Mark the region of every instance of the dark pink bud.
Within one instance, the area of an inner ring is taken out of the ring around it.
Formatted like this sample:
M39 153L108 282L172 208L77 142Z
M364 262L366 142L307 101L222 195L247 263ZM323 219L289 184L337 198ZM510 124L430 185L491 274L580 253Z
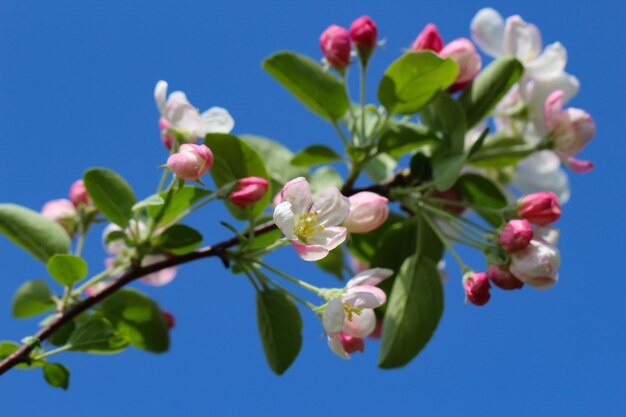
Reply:
M168 329L171 329L175 327L176 322L175 318L173 314L167 311L163 310L162 313L166 321L166 322Z
M509 253L524 249L528 246L533 237L533 232L532 227L529 221L525 219L515 219L508 222L501 231L499 235L499 241L504 248Z
M441 36L437 28L434 24L430 23L425 26L425 27L415 40L411 48L412 51L419 51L430 50L439 53L443 47L443 41Z
M341 331L338 336L346 353L350 354L358 351L363 352L365 348L364 340L361 338L354 337L346 334Z
M266 193L268 189L268 182L264 178L256 177L247 177L239 180L235 189L230 195L229 199L232 203L241 207L246 207L260 200Z
M85 186L83 180L76 180L72 185L70 189L69 194L70 200L75 207L77 207L82 204L84 205L88 205L91 203L90 198L87 191Z
M450 189L443 191L434 190L431 194L432 197L437 199L448 200L452 202L456 202L461 203L463 200L461 193L455 188L450 188ZM443 208L458 215L460 215L464 212L465 208L459 205L444 205Z
M338 69L342 69L350 64L350 56L351 50L350 35L348 30L337 25L330 25L322 34L320 38L320 46L323 53L330 65Z
M523 197L518 201L518 211L520 216L528 220L532 223L541 226L545 226L559 219L561 215L561 208L557 197L555 193L546 191L530 194Z
M473 272L465 275L464 280L464 286L467 299L474 305L481 306L485 305L490 300L490 295L489 291L491 287L486 273L479 273Z
M350 36L355 45L362 48L370 49L376 46L377 36L378 32L377 27L373 20L368 16L362 16L353 21L350 28Z
M494 264L489 266L488 271L488 276L492 283L498 287L502 289L507 290L519 289L523 287L524 283L512 274L508 268L502 269Z

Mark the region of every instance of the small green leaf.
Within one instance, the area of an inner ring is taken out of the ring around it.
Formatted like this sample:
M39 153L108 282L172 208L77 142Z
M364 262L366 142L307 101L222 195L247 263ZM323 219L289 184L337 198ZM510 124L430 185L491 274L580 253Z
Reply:
M334 168L327 166L319 168L311 175L309 182L310 183L313 195L315 195L326 188L331 187L341 188L343 184L343 179L337 172Z
M404 366L418 354L431 338L438 324L443 311L443 291L436 265L433 261L424 256L412 255L405 260L396 276L390 298L387 303L387 308L383 324L383 331L378 364L382 368L394 368Z
M111 322L104 318L100 317L91 317L81 324L71 335L67 342L71 346L70 350L77 351L83 351L93 353L116 353L123 349L127 346L129 341L125 338L117 333Z
M365 174L374 181L379 182L391 179L394 175L395 169L397 166L397 161L389 155L385 153L379 153L365 164L364 169Z
M17 343L12 341L0 341L0 361L3 360L15 352L21 346Z
M267 361L270 367L276 374L281 375L289 368L299 353L302 343L302 319L295 303L285 294L277 290L265 290L256 294L257 316L259 332Z
M329 163L341 160L341 156L336 153L335 151L328 147L323 145L311 145L300 151L291 159L291 163L296 166L303 167L308 167L316 165Z
M306 169L292 165L291 161L294 155L290 150L281 144L273 140L259 136L249 135L241 135L239 138L255 150L263 160L266 168L271 178L279 184L278 190L288 181L297 177L306 176L308 172Z
M50 336L47 341L56 346L61 346L66 344L69 338L76 328L75 322L73 320L68 322L63 325ZM47 317L56 318L57 314L53 314ZM42 326L41 322L39 326Z
M475 154L481 149L489 132L489 128L488 127L483 130L478 138L471 147L468 153L468 158L472 157Z
M100 308L104 317L110 321L120 334L127 336L133 346L149 351L159 353L167 351L169 347L169 335L166 320L161 310L155 302L137 290L125 289L117 292L101 302Z
M348 243L348 248L351 254L362 262L370 263L377 252L383 235L389 230L395 227L396 224L402 224L405 220L403 217L396 213L390 212L386 222L376 229L368 233L360 234L351 234Z
M140 201L133 205L132 211L137 212L144 208L153 206L158 207L162 206L165 202L164 198L160 195L155 194L150 196L145 199Z
M435 188L440 191L444 191L447 190L453 186L457 180L466 161L466 155L462 153L460 154L451 154L441 157L436 157L432 159L433 169L433 176L435 183Z
M419 111L429 103L439 91L444 91L455 81L458 71L458 65L450 58L442 59L433 52L427 51L425 52L408 52L391 64L385 72L378 89L378 97L380 102L390 113L406 115L410 115Z
M174 192L170 199L168 205L164 209L160 206L148 206L147 209L149 216L154 219L163 210L163 211L160 215L159 225L165 225L182 213L191 206L211 193L208 190L194 186L186 185ZM159 194L161 198L165 198L168 192L163 192Z
M507 198L498 185L489 179L477 174L464 174L459 179L455 186L462 194L464 199L477 206L495 209L505 208L508 204ZM503 217L493 213L493 212L476 208L477 212L494 227L499 227L503 221Z
M13 316L17 318L28 318L40 314L49 310L56 306L49 288L45 281L41 279L37 279L28 281L21 285L18 289L13 299L12 310Z
M70 239L66 231L59 225L53 221L44 217L36 212L21 206L13 204L0 204L0 232L4 233L10 240L44 263L53 255L59 253L68 253L70 246Z
M201 234L196 230L188 226L180 224L177 224L172 226L160 234L156 239L154 246L177 255L181 255L192 252L202 244L203 238Z
M536 151L536 147L529 145L523 138L505 137L490 137L486 139L482 148L472 155L468 160L472 165L483 168L496 169L516 165L522 159Z
M265 60L262 65L265 70L311 110L329 121L338 121L348 109L349 101L343 83L323 68L321 64L303 55L287 51L283 51L274 54Z
M514 56L505 56L495 60L481 72L477 75L471 84L462 95L459 100L465 112L467 120L467 128L470 129L486 117L500 101L510 89L520 78L525 70L523 66Z
M467 125L465 115L462 107L446 93L439 93L435 99L421 112L421 120L434 132L438 132L444 141L444 147L448 153L460 154L464 151L465 139L465 134L467 130Z
M269 181L270 177L266 170L264 162L256 151L244 142L235 136L226 134L219 134L215 133L206 135L204 143L211 148L215 160L210 173L216 185L220 187L233 182L239 179L251 176L260 177ZM248 209L251 209L254 216L259 216L269 204L271 192L267 192L260 200L247 208L243 208L233 204L226 200L226 205L231 214L237 219L242 220L248 219Z
M64 390L68 390L70 372L66 367L61 364L57 363L45 363L43 366L43 371L45 380L53 387L63 388Z
M378 147L378 151L387 153L394 158L400 157L406 153L412 151L417 148L424 146L437 144L439 141L435 134L429 130L426 126L409 123L401 124L397 123L392 125L382 133Z
M104 168L91 168L84 173L83 180L88 192L95 205L107 219L123 228L127 226L129 221L133 215L133 207L137 201L135 195L129 184L118 174L111 170Z
M47 269L50 274L56 281L65 286L72 286L74 283L83 279L88 275L88 270L87 263L81 258L76 256L65 254L56 254L49 259L47 263Z

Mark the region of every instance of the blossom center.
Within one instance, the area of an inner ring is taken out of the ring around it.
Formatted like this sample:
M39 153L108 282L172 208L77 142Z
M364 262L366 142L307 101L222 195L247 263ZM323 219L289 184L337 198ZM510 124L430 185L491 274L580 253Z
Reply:
M298 223L296 227L296 234L300 237L304 239L308 238L324 230L324 226L318 224L318 216L319 212L310 212L302 214L298 217Z

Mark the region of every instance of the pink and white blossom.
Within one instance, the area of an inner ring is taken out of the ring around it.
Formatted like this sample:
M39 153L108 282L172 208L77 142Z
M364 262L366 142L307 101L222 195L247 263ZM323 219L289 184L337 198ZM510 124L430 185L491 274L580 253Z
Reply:
M213 163L213 155L211 151L206 145L188 144L182 144L179 151L169 156L167 163L168 167L174 174L180 178L191 181L197 181L203 175L209 171Z
M473 43L468 38L459 38L445 45L438 55L443 58L450 58L457 63L459 70L458 74L453 84L449 89L450 92L458 91L466 87L480 71L482 64L482 60L475 48Z
M40 213L45 217L57 223L65 229L69 235L73 235L76 231L78 223L78 213L73 203L66 199L55 199L45 203Z
M275 207L273 217L276 224L285 236L290 240L301 259L308 261L316 261L322 259L332 250L345 241L347 234L347 228L341 225L348 216L350 209L350 203L335 186L323 190L313 199L308 181L303 177L299 177L286 183L280 194L282 202Z
M350 233L365 233L376 229L382 225L386 220L389 214L388 199L372 192L364 191L355 194L349 197L350 207L350 212L343 224Z
M547 289L554 285L558 280L558 269L560 265L560 254L555 245L541 239L533 239L526 249L511 254L511 259L510 272L521 281L537 289Z

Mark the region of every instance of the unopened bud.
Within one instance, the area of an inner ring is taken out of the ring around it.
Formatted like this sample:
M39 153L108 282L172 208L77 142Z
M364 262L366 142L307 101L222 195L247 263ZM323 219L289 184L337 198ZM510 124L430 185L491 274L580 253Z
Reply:
M343 224L351 233L365 233L374 230L383 224L386 220L389 214L388 199L372 192L363 191L355 194L349 197L350 207L350 212Z
M560 254L557 247L545 241L534 238L526 249L511 254L511 260L510 271L521 281L535 288L542 289L547 289L554 285L558 280L558 268L560 265Z
M424 28L420 34L416 38L411 47L411 51L419 51L430 50L436 52L440 52L443 46L443 41L441 36L437 28L433 23L428 23Z
M248 177L239 180L235 189L228 198L232 203L241 207L245 207L255 203L265 195L268 189L268 182L264 178L256 177Z
M204 174L209 171L213 163L213 155L210 149L206 145L186 144L182 144L179 152L172 155L168 158L167 164L169 168L174 174L180 178L191 181L196 181Z
M377 27L373 20L368 16L362 16L354 20L350 28L350 35L352 40L357 48L358 53L362 60L366 62L370 55L376 45L378 32Z
M559 219L561 215L561 208L556 193L545 191L527 195L521 198L518 202L518 211L520 216L528 220L532 223L541 226L545 226Z
M351 51L350 36L348 30L337 25L330 25L322 34L320 38L320 47L326 59L333 68L341 69L345 68L350 62L350 55Z
M528 245L533 237L533 232L532 227L529 221L525 219L515 219L509 221L500 232L499 237L499 241L506 251L510 253L520 250L525 249Z
M508 268L502 269L494 264L493 264L489 266L487 274L491 282L498 287L502 289L506 290L521 289L525 284L512 274Z
M70 189L69 194L70 200L75 207L77 207L82 204L83 205L90 205L91 201L86 188L84 184L83 180L76 180L72 185Z
M78 213L74 205L69 200L63 199L58 199L47 202L43 207L41 213L45 217L54 221L63 227L69 235L73 235L75 233L78 222Z
M464 277L464 287L467 299L473 304L479 306L485 305L490 300L490 290L491 286L486 273L469 272Z
M479 72L482 66L482 60L471 41L465 38L459 38L446 45L438 54L443 58L450 58L458 64L459 71L454 83L447 91L451 92L459 91L469 84Z

